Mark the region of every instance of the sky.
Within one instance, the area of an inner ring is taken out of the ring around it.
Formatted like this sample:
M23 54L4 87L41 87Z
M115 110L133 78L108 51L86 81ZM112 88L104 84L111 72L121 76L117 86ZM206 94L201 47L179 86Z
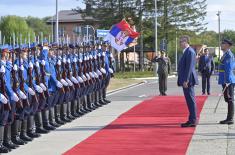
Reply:
M29 16L33 16L43 18L41 17L51 16L55 14L55 4L56 0L0 0L0 16L8 15ZM215 14L219 11L221 11L221 31L227 29L231 30L235 30L235 10L234 8L235 4L235 0L207 0L207 11L206 22L208 22L207 29L208 30L212 30L218 32L218 16ZM68 10L74 8L78 7L79 6L83 8L86 6L82 3L82 0L58 0L59 4L59 10Z

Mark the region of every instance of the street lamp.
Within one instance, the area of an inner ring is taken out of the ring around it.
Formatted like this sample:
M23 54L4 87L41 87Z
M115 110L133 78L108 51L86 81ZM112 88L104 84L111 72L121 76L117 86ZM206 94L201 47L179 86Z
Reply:
M89 28L92 28L93 30L93 39L95 42L95 28L91 25L86 25L87 33L86 31L87 35L87 42L89 41L88 37L89 39Z
M219 53L218 57L219 55L219 60L220 58L220 44L221 40L220 29L220 17L221 11L217 11L219 12L216 14L218 17L218 30L219 38L218 43Z
M58 0L56 0L56 39L55 37L56 43L59 43L58 40L59 42L58 37Z

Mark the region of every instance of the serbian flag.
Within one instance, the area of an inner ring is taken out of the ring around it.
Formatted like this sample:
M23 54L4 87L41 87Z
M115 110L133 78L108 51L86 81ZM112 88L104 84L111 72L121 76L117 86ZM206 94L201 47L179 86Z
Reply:
M129 44L133 42L135 38L137 38L139 35L139 33L134 31L130 26L125 20L122 20L121 22L113 26L108 34L105 38L104 41L106 41L110 42L112 47L114 48L119 52L126 48Z

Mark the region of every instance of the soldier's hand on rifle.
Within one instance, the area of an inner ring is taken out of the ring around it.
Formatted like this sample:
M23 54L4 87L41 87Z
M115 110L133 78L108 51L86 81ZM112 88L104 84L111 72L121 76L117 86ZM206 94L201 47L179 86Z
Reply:
M19 101L19 97L15 94L17 93L13 93L11 96L11 100L16 101L14 102L18 102Z
M77 84L78 84L78 80L74 77L72 76L70 80L74 83Z
M82 78L79 76L78 75L78 80L81 84L82 83L84 82Z
M66 80L69 85L69 86L73 86L73 84L67 77Z
M20 90L19 89L18 93L21 99L27 99L27 96Z
M68 86L68 83L63 79L60 80L60 81L64 86Z
M106 70L103 68L101 68L100 71L104 74L106 74Z
M232 83L225 83L226 87L227 87Z
M33 89L29 87L28 89L28 93L33 96L35 95L35 93Z
M58 80L56 85L58 88L62 88L63 86L61 82L59 81Z
M4 103L2 104L7 104L8 100L4 95L0 93L0 102Z
M40 87L44 90L42 91L46 91L47 90L46 86L42 83L40 83Z
M38 93L42 93L43 91L43 89L38 85L36 85L35 88Z

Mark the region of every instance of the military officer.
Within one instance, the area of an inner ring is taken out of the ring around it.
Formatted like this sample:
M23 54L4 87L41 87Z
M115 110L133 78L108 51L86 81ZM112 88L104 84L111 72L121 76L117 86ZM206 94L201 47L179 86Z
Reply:
M220 58L219 73L219 77L218 84L222 85L222 87L224 91L224 99L226 103L227 101L228 107L227 118L224 120L220 121L220 124L233 124L234 122L233 118L234 116L234 89L235 77L233 72L234 66L234 56L231 50L232 43L230 40L226 39L224 39L221 44L221 48L223 52L223 55L221 59Z
M151 61L153 62L157 62L158 64L158 69L157 71L159 79L159 86L160 96L166 96L167 86L167 79L169 72L170 74L171 67L171 63L169 58L165 56L165 52L163 51L161 51L161 55L160 57L156 57Z

